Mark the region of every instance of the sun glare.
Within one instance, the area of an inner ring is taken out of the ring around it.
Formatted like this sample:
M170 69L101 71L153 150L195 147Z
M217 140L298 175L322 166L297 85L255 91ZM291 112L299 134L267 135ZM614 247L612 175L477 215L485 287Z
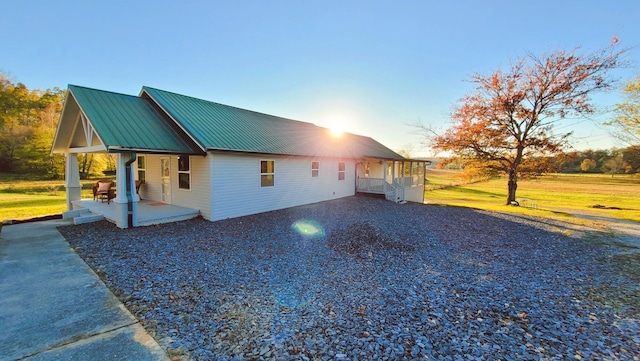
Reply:
M354 121L354 117L348 109L339 109L322 117L325 119L317 125L324 127L329 130L330 135L337 138L344 135L345 133L350 132L353 127Z
M329 125L329 130L334 137L338 137L342 135L343 132L344 134L344 126L342 123L338 122L334 122Z
M333 123L329 128L331 135L337 137L342 135L344 131L343 127L339 124Z

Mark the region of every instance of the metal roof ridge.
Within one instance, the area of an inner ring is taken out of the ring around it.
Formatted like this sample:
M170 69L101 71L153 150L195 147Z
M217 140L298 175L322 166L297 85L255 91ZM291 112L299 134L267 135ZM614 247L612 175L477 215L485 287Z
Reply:
M139 98L139 96L112 91L104 90L90 87L77 85L73 84L68 84L68 89L75 88L80 88L88 90L100 92L104 93L108 93L116 95L124 96L128 97Z
M303 123L303 124L329 130L329 128L318 126L320 125L306 121L288 118L276 115L253 110L231 105L221 103L188 95L181 94L176 92L168 91L156 88L145 86L143 86L143 89L149 89L167 93L208 103L209 103L235 109L242 111L253 113L263 116L267 116L275 118L292 122Z
M288 118L280 116L234 106L217 102L179 93L156 88L148 86L143 86L140 95L142 95L143 91L147 89L163 92L208 103L214 104L222 106L252 113L257 114L263 116L267 116L275 118L286 121L292 122L301 123L308 126L312 126L323 130L330 131L330 128L318 125L314 123L306 121ZM344 131L343 134L375 140L375 139L369 136L348 132Z
M154 105L170 120L171 120L176 127L195 145L200 149L200 151L206 154L207 149L202 143L202 141L188 131L180 120L160 103L147 89L162 91L162 90L149 87L143 86L138 97L139 98L145 100ZM143 98L143 94L147 95L148 99ZM174 94L181 95L176 93L171 93Z

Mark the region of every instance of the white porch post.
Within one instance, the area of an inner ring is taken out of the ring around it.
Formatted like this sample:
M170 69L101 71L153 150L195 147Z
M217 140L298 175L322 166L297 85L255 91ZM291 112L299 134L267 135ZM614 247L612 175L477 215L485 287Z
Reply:
M399 172L400 168L400 162L396 161L395 160L393 166L393 171L392 173L393 177L393 181L394 181L398 178L397 176Z
M388 186L387 183L387 161L383 159L382 176L383 180L382 185L383 183L383 191L385 194L386 196Z
M66 154L65 175L65 184L66 194L67 210L73 210L73 206L72 202L81 199L81 187L78 162L77 154L73 153Z
M138 206L139 198L136 194L135 189L135 183L133 174L134 166L132 163L131 168L131 175L130 179L127 179L126 174L126 163L132 159L134 155L133 153L117 153L116 158L116 198L112 201L116 207L116 225L120 228L128 228L128 210L127 187L126 185L129 181L132 198L132 205L133 225L134 227L138 225Z

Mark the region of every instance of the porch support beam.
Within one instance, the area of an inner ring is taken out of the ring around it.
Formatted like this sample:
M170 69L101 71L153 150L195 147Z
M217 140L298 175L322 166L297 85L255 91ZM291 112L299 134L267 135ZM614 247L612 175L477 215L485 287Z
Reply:
M77 154L73 153L67 153L65 163L65 182L66 196L67 210L73 210L73 206L72 202L81 199L81 187L78 162Z
M83 147L79 147L69 148L70 153L71 152L78 153L89 153L106 152L107 150L105 146L103 145L95 145L97 146Z

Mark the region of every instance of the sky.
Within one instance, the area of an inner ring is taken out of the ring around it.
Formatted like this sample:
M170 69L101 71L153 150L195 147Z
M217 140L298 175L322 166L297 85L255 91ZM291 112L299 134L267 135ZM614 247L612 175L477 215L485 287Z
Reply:
M99 1L0 0L0 71L31 89L65 88L70 84L136 95L144 85L251 110L330 127L338 124L346 131L372 137L394 150L410 149L413 157L436 155L421 143L422 137L412 124L425 124L441 132L450 126L450 114L462 97L474 88L469 79L475 73L488 74L499 68L508 69L510 61L520 57L578 48L578 53L589 53L609 45L613 36L620 38L622 46L631 48L626 58L634 66L614 72L614 76L624 81L640 74L640 0L600 1L589 0L485 1L209 1L121 0ZM610 130L597 124L614 115L604 113L591 119L571 119L562 124L562 131L574 131L572 144L575 149L605 149L624 146L609 136ZM593 96L593 101L605 111L623 99L621 91Z

